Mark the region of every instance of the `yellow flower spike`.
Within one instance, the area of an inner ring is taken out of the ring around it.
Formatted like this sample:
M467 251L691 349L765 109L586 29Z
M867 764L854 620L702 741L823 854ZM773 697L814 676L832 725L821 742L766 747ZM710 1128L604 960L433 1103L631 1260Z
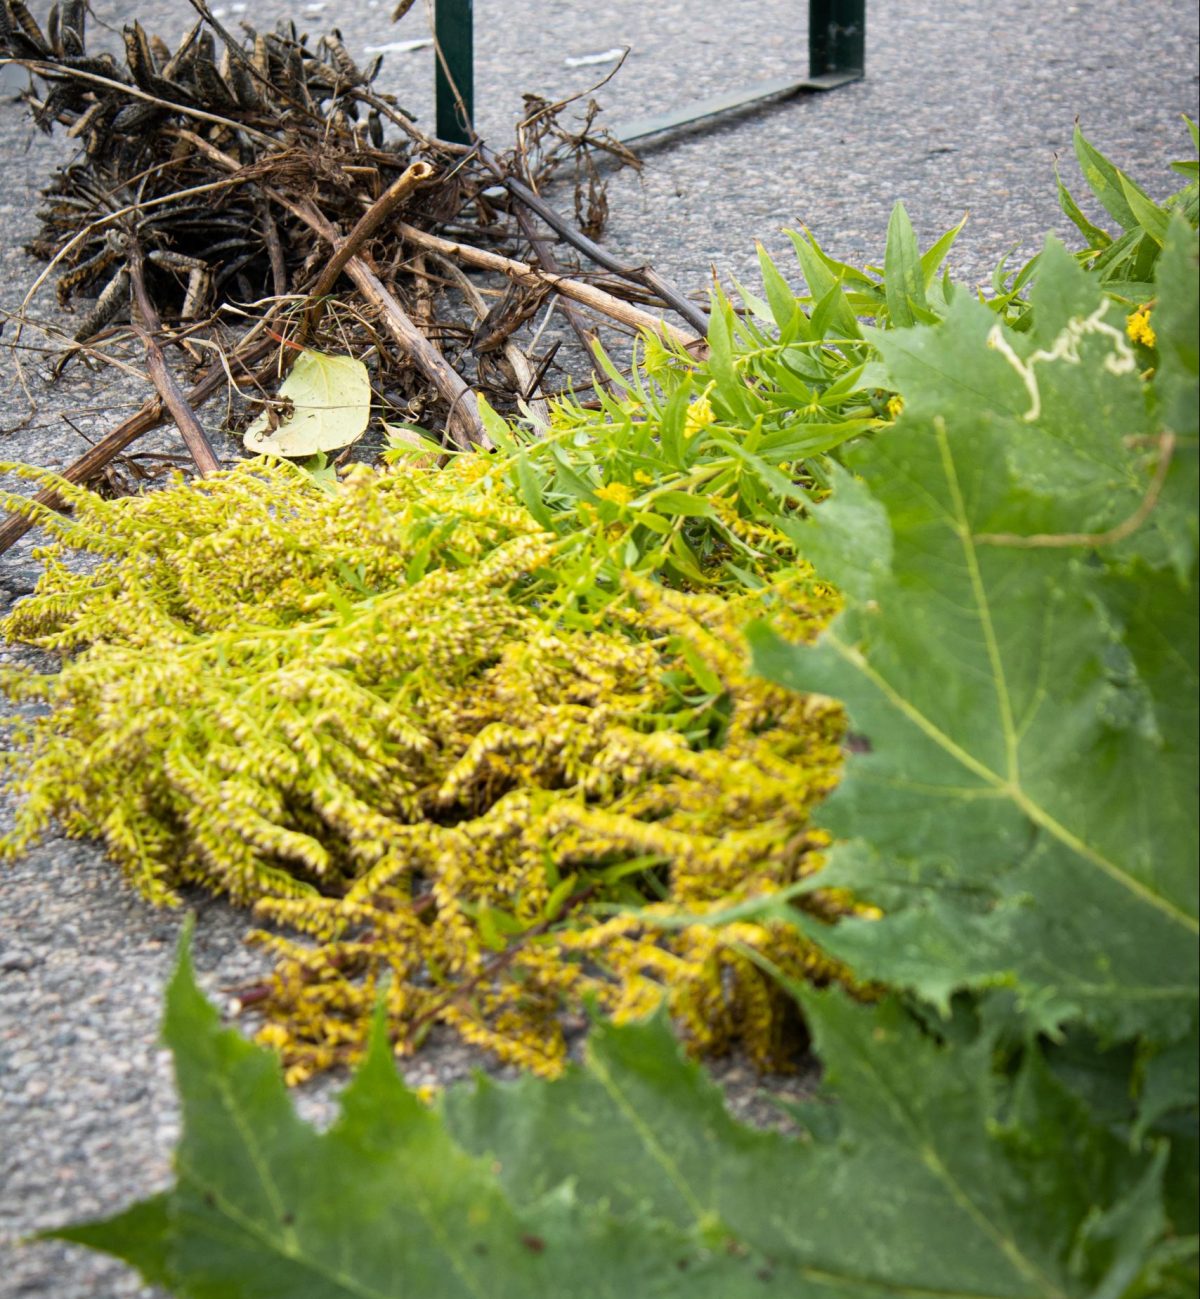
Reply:
M643 337L643 356L641 362L641 369L648 375L652 376L662 371L670 366L671 359L660 339L651 333L646 333Z
M621 482L614 481L596 489L594 494L597 498L614 503L620 506L626 505L635 497L632 489L627 485Z
M289 1035L286 1029L278 1023L269 1023L260 1028L255 1035L255 1041L259 1044L277 1050L287 1045L289 1040Z
M700 396L689 404L685 417L683 429L684 436L689 438L694 436L706 427L714 423L716 419L715 413L707 396Z
M1126 332L1131 341L1152 349L1156 346L1157 341L1155 332L1150 322L1152 312L1150 305L1142 305L1128 315L1126 322Z
M904 409L904 400L899 394L895 394L888 399L885 409L888 415L893 421L897 419Z
M662 922L775 893L818 870L828 838L808 829L808 814L840 770L841 718L835 704L773 687L751 674L742 626L765 611L789 640L811 639L837 608L837 596L802 567L772 576L766 590L732 598L684 593L635 578L596 631L555 621L531 575L551 561L555 546L484 457L433 470L358 475L334 497L314 491L287 465L247 467L116 503L73 489L78 525L62 524L40 592L8 615L7 633L68 654L52 683L9 677L14 695L45 698L47 714L25 726L26 762L7 764L10 782L28 794L6 852L58 819L72 834L101 834L130 880L155 902L172 902L184 883L224 892L293 932L259 937L276 962L257 1008L293 1082L362 1055L378 987L388 977L387 1019L399 1053L411 1053L438 1022L521 1067L553 1075L566 1051L556 1016L590 996L624 1018L640 1015L665 996L693 1050L720 1050L741 1036L761 1059L781 1035L787 1010L716 927L667 928ZM663 676L700 666L722 698L722 731L709 748L689 740ZM825 982L848 977L782 926L751 926L740 935L791 976ZM609 868L642 859L620 888L646 886L640 915L608 917L589 908L615 899ZM714 497L727 530L753 547L785 554L786 541ZM800 904L825 919L855 912L855 899L827 890ZM61 563L69 535L96 547L98 564L81 576ZM625 506L635 489L610 482L600 497ZM702 427L713 412L704 395L690 411Z

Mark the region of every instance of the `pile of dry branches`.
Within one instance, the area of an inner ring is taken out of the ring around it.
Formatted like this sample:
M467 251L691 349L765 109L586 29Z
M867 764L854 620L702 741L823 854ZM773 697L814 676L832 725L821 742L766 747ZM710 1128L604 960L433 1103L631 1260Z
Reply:
M227 31L203 0L189 0L199 19L174 51L135 22L123 30L125 60L86 52L84 0L55 4L43 32L21 0L0 0L0 55L32 73L27 99L39 127L63 126L82 151L46 186L38 233L28 250L48 263L26 300L51 276L64 307L78 295L95 297L58 364L77 354L100 356L113 339L136 339L157 395L64 472L70 481L89 482L134 439L171 416L201 474L220 464L196 411L208 397L229 387L268 403L274 386L303 346L351 354L369 362L374 400L390 418L439 431L448 447L487 446L476 394L502 411L541 422L554 369L553 347L535 351L543 334L528 324L556 307L586 347L594 341L596 316L625 329L663 329L689 344L705 331L705 313L650 269L624 264L594 242L605 208L595 157L599 150L635 166L633 156L593 127L594 110L574 132L561 124L558 105L530 99L517 150L496 156L481 139L466 147L430 138L392 96L373 89L379 62L360 70L335 31L312 44L289 23L270 33ZM537 191L564 164L576 168L576 224L548 205ZM176 349L192 380L185 392L162 349ZM15 517L0 529L0 551L30 526ZM656 311L675 311L687 328L670 325Z

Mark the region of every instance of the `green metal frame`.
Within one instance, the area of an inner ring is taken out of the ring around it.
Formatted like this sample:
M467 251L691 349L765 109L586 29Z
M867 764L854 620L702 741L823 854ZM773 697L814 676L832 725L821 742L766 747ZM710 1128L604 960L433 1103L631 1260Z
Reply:
M865 0L809 0L809 77L799 80L792 77L766 81L719 96L693 102L673 112L631 120L614 128L612 133L624 142L652 135L742 107L769 97L782 97L806 91L827 91L862 78L865 65ZM456 143L471 143L474 106L473 43L473 0L435 0L435 35L439 50L436 72L436 120L438 137Z
M438 138L455 143L471 143L474 111L474 39L473 0L435 0L435 39L437 47L435 77L436 127Z

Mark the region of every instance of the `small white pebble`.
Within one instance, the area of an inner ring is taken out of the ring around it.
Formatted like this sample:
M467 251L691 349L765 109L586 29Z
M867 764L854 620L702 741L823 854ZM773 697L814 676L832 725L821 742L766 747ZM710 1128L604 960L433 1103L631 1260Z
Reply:
M414 40L390 42L376 45L366 45L364 49L367 54L386 53L406 53L433 45L433 38L420 38Z
M568 57L564 59L564 65L568 67L577 67L601 64L615 61L625 54L627 47L616 47L602 52Z

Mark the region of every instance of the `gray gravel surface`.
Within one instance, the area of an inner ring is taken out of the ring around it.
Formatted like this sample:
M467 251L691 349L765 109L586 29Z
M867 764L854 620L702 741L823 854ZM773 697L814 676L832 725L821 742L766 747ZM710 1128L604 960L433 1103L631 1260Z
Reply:
M1187 0L1061 4L1016 0L970 5L869 0L868 80L837 92L764 106L645 149L646 170L612 180L608 241L620 251L646 257L689 290L702 291L711 271L754 280L754 239L761 238L795 280L783 227L807 224L830 251L850 262L881 261L890 205L903 197L923 243L972 212L951 261L960 278L980 283L1006 251L1028 257L1048 229L1071 237L1055 200L1052 165L1057 154L1075 184L1069 137L1076 117L1095 143L1160 197L1173 187L1167 163L1188 151L1181 113L1196 114L1197 18ZM160 1001L182 917L150 910L125 888L94 846L51 839L0 876L0 1249L0 1296L152 1296L117 1264L64 1246L15 1244L27 1231L118 1208L164 1183L177 1122L168 1062L156 1041ZM557 0L476 0L478 124L493 143L504 143L526 89L555 98L587 87L596 68L567 68L564 60L628 44L632 53L618 77L597 94L615 121L805 68L805 6L769 0L632 0L584 5ZM41 383L34 354L25 354L37 413L18 433L0 434L0 458L61 465L143 400L144 385L113 372L76 369L52 392ZM0 104L0 306L15 308L38 268L23 255L39 183L68 153L67 143L36 136L17 107ZM424 32L418 11L393 30L388 0L348 6L269 3L215 6L264 26L286 14L314 33L336 23L352 52ZM197 897L196 959L204 985L215 994L262 971L262 958L242 945L244 916ZM388 56L381 83L426 120L432 119L428 50ZM115 28L134 18L173 41L191 21L182 0L134 5L94 0L94 12ZM412 1066L413 1082L447 1081L478 1063L469 1051L442 1040ZM37 573L30 537L0 559L0 608L29 591ZM0 427L12 426L28 413L10 351L0 356ZM750 1070L736 1062L721 1069L735 1106L763 1114ZM299 1104L314 1119L328 1116L330 1084L302 1092ZM28 650L0 649L0 663L30 660ZM32 310L50 315L49 300L41 294Z

